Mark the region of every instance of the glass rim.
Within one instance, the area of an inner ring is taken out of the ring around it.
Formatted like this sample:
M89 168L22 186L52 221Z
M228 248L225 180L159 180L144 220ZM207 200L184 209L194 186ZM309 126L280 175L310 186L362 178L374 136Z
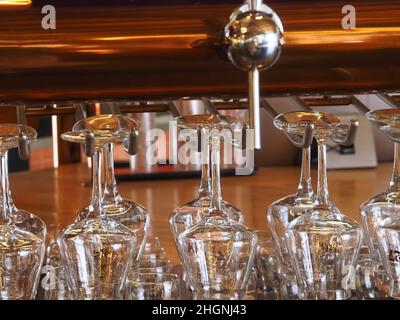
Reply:
M227 128L231 127L240 123L239 120L231 116L220 115L210 114L194 114L192 115L185 115L173 118L173 120L177 122L179 128L190 129L216 129L221 128L219 129Z
M76 132L80 132L83 130L100 131L104 131L111 132L109 131L131 130L138 130L141 124L135 119L126 115L118 114L100 114L98 115L90 116L90 117L82 119L76 122L73 126L71 131ZM102 128L100 129L95 127L87 126L91 121L100 120L102 119L115 120L119 123L117 124L121 126L121 122L125 122L126 126L115 128L117 127L107 128ZM78 127L84 123L84 128L80 128Z
M379 113L382 118L380 119L391 121L395 120L391 117L396 116L400 116L400 109L386 108L384 109L372 110L366 113L365 114L368 120L373 121L384 123L387 123L376 119L376 117Z
M318 111L289 111L291 112L282 113L278 115L273 119L273 123L275 127L281 130L285 130L291 126L304 126L307 124L314 124L317 128L322 128L326 127L327 128L335 126L341 124L341 120L336 116L330 113ZM310 116L314 117L318 115L317 120L319 121L312 121L300 116L297 122L293 123L287 121L286 117L291 115L295 116L299 115ZM329 121L323 120L328 119Z

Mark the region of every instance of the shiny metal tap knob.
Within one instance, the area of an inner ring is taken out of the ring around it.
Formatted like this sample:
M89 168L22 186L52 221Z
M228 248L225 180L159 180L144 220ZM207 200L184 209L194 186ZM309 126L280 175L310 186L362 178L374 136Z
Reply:
M234 11L224 31L225 40L228 56L230 60L237 68L249 72L249 121L250 129L254 129L254 147L258 150L261 146L260 131L259 72L272 66L278 59L280 55L283 42L283 26L277 14L270 8L259 1L254 0L241 6Z

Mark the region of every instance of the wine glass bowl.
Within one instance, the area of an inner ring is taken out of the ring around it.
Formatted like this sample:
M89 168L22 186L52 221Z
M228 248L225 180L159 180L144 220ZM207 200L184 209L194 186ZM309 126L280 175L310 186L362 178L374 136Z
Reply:
M59 245L66 261L67 273L75 298L82 299L121 299L126 279L133 259L132 258L133 251L136 244L134 234L127 228L118 222L106 217L99 219L85 219L65 229L59 239ZM115 290L111 292L116 295L111 297L109 288L113 286ZM103 292L103 285L107 290Z
M239 299L243 297L246 288L243 285L250 274L251 261L254 254L254 247L256 240L254 234L247 228L238 224L233 224L230 220L216 216L205 218L199 223L182 233L178 239L181 250L185 255L184 262L191 287L195 290L195 299Z
M361 240L361 231L357 222L351 219L328 209L316 209L309 214L301 216L289 224L286 231L286 236L288 239L288 246L295 264L295 268L302 290L300 298L305 299L341 300L350 298L351 294L351 266L355 265L357 253Z
M44 243L42 239L30 232L19 228L12 224L0 224L0 254L2 258L0 262L0 267L1 271L0 276L1 285L0 290L0 300L21 300L34 299L37 288L45 251Z

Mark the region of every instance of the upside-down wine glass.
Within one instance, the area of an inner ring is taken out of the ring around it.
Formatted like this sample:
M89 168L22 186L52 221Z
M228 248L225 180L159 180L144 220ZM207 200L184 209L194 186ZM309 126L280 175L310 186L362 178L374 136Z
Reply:
M365 233L366 241L370 249L370 253L379 265L381 261L378 246L377 229L381 222L386 218L398 214L400 207L400 142L399 138L400 122L400 110L396 109L382 109L368 112L366 116L369 120L380 128L390 140L394 141L394 161L391 179L387 190L374 196L361 205L360 209L362 225Z
M194 299L239 299L244 296L247 283L252 267L256 244L256 235L245 226L229 218L228 212L223 205L221 194L220 177L220 148L221 130L228 129L234 123L234 119L222 118L210 115L208 119L203 119L200 123L195 121L186 123L187 126L196 129L201 125L208 130L207 140L210 144L211 154L211 167L212 195L210 208L206 216L198 223L181 233L178 237L179 250L184 268L189 280L190 286L194 292ZM186 121L183 117L177 121Z
M351 298L351 286L354 275L355 266L358 253L362 240L362 230L358 223L342 214L331 202L329 198L326 167L326 144L328 139L334 135L339 136L345 135L349 128L341 123L338 118L330 114L318 112L295 112L286 114L285 118L288 124L288 130L298 134L302 133L306 124L310 123L314 126L313 131L318 144L318 172L317 203L310 213L305 214L292 221L287 227L285 235L299 287L299 298L315 300L341 300Z
M281 264L282 272L286 274L290 273L294 277L294 272L291 268L290 258L286 244L285 233L287 225L296 218L306 213L311 211L315 204L315 196L312 188L310 172L310 159L311 153L310 146L306 146L302 148L302 158L300 179L296 193L285 197L276 201L269 206L267 212L267 220L270 227L272 236L278 256L279 262ZM288 122L291 119L286 119L286 116L290 116L290 114L284 114L274 119L274 126L288 134Z
M46 236L46 225L42 219L31 213L25 210L17 208L12 199L11 191L9 182L8 163L8 150L19 146L16 144L9 144L9 149L4 149L5 151L0 156L0 157L4 158L6 165L2 174L5 180L6 200L10 212L10 216L12 216L15 224L22 229L30 232L36 235L41 239L45 240ZM33 139L36 139L37 135L36 131L32 128L27 126L14 124L1 124L0 130L0 134L8 134L10 130L15 132L16 135L18 130L20 134L24 134L26 137L26 142L28 149Z
M114 170L114 143L106 143L101 150L104 162L105 172L104 193L102 203L103 201L103 208L107 215L111 218L118 221L136 233L137 245L134 252L135 266L139 259L144 247L146 234L148 231L150 223L150 215L144 207L134 201L127 199L121 197L118 190ZM139 126L137 121L127 116L119 115L102 115L99 117L107 117L109 122L113 119L114 126L118 125L124 127L125 130L137 133ZM80 221L88 216L89 212L88 207L85 207L78 215L77 221Z
M200 138L198 142L201 146L201 179L200 186L197 192L195 199L177 207L171 214L169 218L169 222L175 243L178 247L178 236L184 231L188 229L197 223L209 213L212 196L211 180L209 160L211 156L209 142L203 143ZM213 121L217 119L217 116L206 114L201 114L199 115L194 115L184 116L177 119L179 127L185 129L193 129L200 133L200 137L206 137L207 131L208 121ZM240 223L243 223L243 213L231 204L221 199L221 204L228 217ZM195 127L197 123L199 127Z
M8 180L8 172L7 153L9 149L18 147L22 153L27 157L29 144L37 135L36 131L28 126L13 124L0 124L0 165L1 187L0 233L0 300L21 300L34 299L36 294L43 260L45 253L45 241L46 227L40 219L33 215L24 211L17 210L11 201Z
M399 157L400 147L400 113L398 109L384 109L370 112L366 114L369 120L376 124L395 144L394 164L392 178L389 187L387 191L373 198L362 207L362 214L364 225L369 233L369 245L378 248L378 252L380 260L385 270L391 281L389 294L391 298L400 299L400 202L399 204L400 196L400 161Z
M109 217L104 210L102 200L101 168L102 156L101 151L105 144L113 142L119 142L126 138L131 129L126 126L126 122L114 116L96 116L81 120L75 124L73 131L62 134L64 140L72 142L83 143L86 155L92 156L92 164L93 182L92 197L87 217L66 228L58 238L58 243L66 271L66 276L74 299L96 299L106 300L122 298L137 242L135 233L119 222Z

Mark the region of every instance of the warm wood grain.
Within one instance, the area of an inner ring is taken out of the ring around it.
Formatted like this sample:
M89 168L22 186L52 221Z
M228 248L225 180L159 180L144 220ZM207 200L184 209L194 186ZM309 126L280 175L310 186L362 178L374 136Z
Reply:
M90 177L90 170L82 164L63 165L57 169L50 169L12 174L10 178L13 194L13 198L18 207L26 209L35 213L41 217L49 224L58 224L65 226L72 223L78 210L88 204L90 193L90 188L83 186L82 182L88 181ZM260 168L253 176L227 177L222 177L222 189L224 199L233 203L245 212L245 224L255 229L266 229L265 211L268 205L275 200L295 191L298 179L299 169L294 167L277 167L273 168ZM159 236L171 259L176 262L177 256L169 228L168 221L169 213L177 206L192 199L199 183L198 179L135 181L119 183L119 188L122 195L142 203L152 214L152 234ZM374 169L337 170L329 172L329 183L332 200L343 212L359 221L359 214L358 209L360 204L376 193L386 188L391 172L391 163L385 163ZM314 182L316 172L313 170Z

